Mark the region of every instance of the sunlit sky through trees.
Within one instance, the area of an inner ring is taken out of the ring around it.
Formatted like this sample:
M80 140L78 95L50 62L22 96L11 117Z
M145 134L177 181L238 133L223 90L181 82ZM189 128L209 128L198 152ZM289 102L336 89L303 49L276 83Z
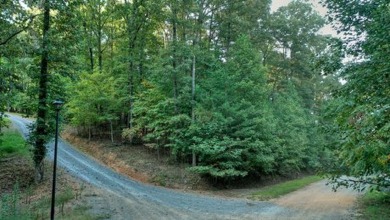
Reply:
M272 0L271 9L272 12L276 11L279 7L283 6L287 6L293 0ZM315 10L319 12L320 15L325 17L326 13L327 13L327 9L320 4L319 0L311 0L307 1L309 2L314 6ZM330 34L334 36L337 36L337 32L330 26L332 25L325 25L320 31L321 34Z

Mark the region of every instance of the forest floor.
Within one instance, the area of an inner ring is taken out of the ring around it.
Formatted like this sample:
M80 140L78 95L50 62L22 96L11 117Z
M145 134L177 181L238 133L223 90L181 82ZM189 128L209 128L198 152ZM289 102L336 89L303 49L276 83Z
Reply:
M139 145L130 146L125 144L114 144L107 140L90 140L79 137L70 131L70 129L66 129L61 135L62 138L83 152L91 156L107 166L111 167L114 170L140 182L174 189L189 190L212 190L211 185L204 179L198 175L191 172L186 169L188 166L176 162L166 153L160 151L160 156L157 155L157 151L154 149Z
M81 151L91 156L100 162L116 171L140 182L172 189L187 191L196 191L194 192L237 198L246 198L251 196L251 193L262 187L275 184L303 176L306 174L296 175L289 178L277 176L259 177L256 179L245 179L240 182L228 183L216 185L212 180L204 178L199 175L188 170L190 163L179 163L174 160L168 152L160 151L158 154L157 150L143 145L134 145L115 143L104 139L90 140L78 136L68 127L61 135L62 138Z

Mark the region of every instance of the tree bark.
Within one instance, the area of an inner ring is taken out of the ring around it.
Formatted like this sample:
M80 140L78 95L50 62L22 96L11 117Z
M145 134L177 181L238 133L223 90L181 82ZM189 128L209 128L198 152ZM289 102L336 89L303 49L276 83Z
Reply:
M177 54L176 56L177 48L177 11L176 6L172 6L174 7L173 10L172 32L173 44L173 59L172 63L173 71L173 88L174 104L174 108L175 114L178 114L178 108L177 104L178 94L178 88L177 70Z
M110 119L109 123L110 121L110 135L111 143L114 143L114 139L113 128L113 123L111 119Z
M102 31L103 27L102 16L102 7L99 3L98 8L98 34L97 32L98 37L97 41L98 49L98 60L99 72L102 73L103 67L103 63L102 52L103 54L102 47Z
M90 65L91 73L93 73L94 69L94 61L93 52L93 48L91 47L89 47L89 53Z
M47 126L47 117L48 109L47 105L48 91L48 75L49 41L50 17L50 0L44 0L43 32L41 62L41 67L39 79L38 109L37 113L36 132L36 136L34 154L34 160L36 172L36 181L40 182L43 180L44 172L43 166L44 160L46 153L46 138L49 132Z
M195 123L195 72L195 56L193 56L192 74L192 97L191 104L192 108L191 115L192 123ZM192 155L192 166L196 166L196 154L194 149L193 148Z

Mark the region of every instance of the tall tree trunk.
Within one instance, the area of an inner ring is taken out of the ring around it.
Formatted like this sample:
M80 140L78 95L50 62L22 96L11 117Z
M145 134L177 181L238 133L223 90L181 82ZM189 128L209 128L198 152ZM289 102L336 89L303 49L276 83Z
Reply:
M115 65L114 58L114 41L115 35L114 37L115 30L113 26L111 26L110 29L110 38L109 36L110 40L110 73L112 73ZM114 18L112 18L111 23L114 23Z
M90 63L90 67L91 73L93 73L94 67L94 62L93 51L91 39L92 37L89 31L88 32L88 28L92 29L92 28L87 26L89 25L84 21L83 25L84 27L85 34L88 39L88 56Z
M145 53L143 48L140 48L139 53L139 62L138 66L139 72L139 83L141 84L143 80L144 74L144 67ZM145 45L146 43L144 38L142 38L141 41L141 45Z
M91 73L93 73L94 69L94 61L93 52L93 48L91 47L89 47L89 55L90 63Z
M133 60L134 55L133 51L135 46L135 38L132 33L133 33L131 19L134 18L135 12L135 8L134 4L136 3L133 3L132 7L130 2L125 0L125 4L126 4L128 8L132 8L131 13L132 17L129 16L130 13L126 13L125 18L127 26L128 42L128 60L129 58L128 65L128 84L129 100L128 123L128 128L132 130L133 124L132 114L133 112L133 73L132 75L134 65ZM130 145L132 145L132 137L130 140Z
M129 63L128 81L129 97L129 104L128 121L128 125L131 130L133 126L132 125L133 121L132 123L133 104L133 76L132 71L133 67L133 63L131 60ZM130 141L131 143L131 140Z
M110 135L111 143L114 143L114 135L113 132L114 134L113 129L113 123L111 119L109 120L110 124Z
M102 18L102 7L99 3L98 10L99 10L98 17L98 37L97 41L98 45L98 58L99 72L101 73L103 68L102 59L102 52L103 54L102 47L102 31L103 27Z
M192 108L191 115L192 123L195 123L195 72L195 54L193 57L192 74L192 97L191 104ZM193 148L192 157L192 166L196 166L196 154L194 149Z
M34 153L34 160L36 172L36 181L43 181L44 171L43 166L45 154L46 154L45 140L48 134L47 121L47 117L48 109L47 105L48 89L48 68L49 46L49 37L48 35L50 27L50 0L45 0L44 3L43 29L42 49L41 62L41 69L39 79L38 109L37 113L36 132L36 137Z
M209 27L208 40L208 49L212 48L211 47L211 45L214 35L214 26L213 28L214 20L214 10L212 10L209 23Z
M176 6L174 6L173 11L173 21L172 28L173 48L173 59L172 63L173 71L173 88L174 102L174 106L175 114L179 113L178 112L177 100L178 98L178 88L177 70L177 54L176 56L177 48L177 11Z
M136 46L136 42L138 34L143 24L137 23L136 19L138 19L137 15L138 11L137 12L138 8L142 2L136 1L131 1L125 0L124 2L128 11L128 12L124 14L124 18L126 22L127 39L128 47L128 85L129 101L128 105L129 109L127 113L128 114L127 121L128 128L132 130L133 124L133 103L134 99L133 98L135 91L135 86L134 84L135 78L133 74L135 72L133 67L137 64L134 61L136 53L135 50ZM130 139L130 146L132 143L132 139Z

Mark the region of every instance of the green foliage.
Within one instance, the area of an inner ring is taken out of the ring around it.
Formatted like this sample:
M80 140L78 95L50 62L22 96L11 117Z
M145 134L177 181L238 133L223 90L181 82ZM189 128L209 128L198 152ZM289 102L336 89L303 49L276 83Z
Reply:
M265 63L272 66L278 71L271 71L271 75L275 89L285 89L286 85L292 83L296 86L296 90L301 98L306 109L313 111L318 103L316 103L316 87L320 87L322 70L329 66L330 62L336 62L341 59L333 59L328 57L329 53L325 55L328 59L324 60L324 55L320 56L331 42L330 37L325 37L318 34L318 31L324 26L325 21L311 6L308 2L296 0L285 6L281 7L271 15L269 23L270 31L275 42L275 50L281 50L281 53L270 52L266 57ZM328 63L322 65L323 69L316 68L316 64L320 62Z
M2 112L0 112L0 144L2 144L2 141L3 129L7 127L9 123L9 122L5 117L4 113Z
M167 144L169 140L169 135L175 130L176 120L181 120L174 116L174 104L173 100L163 95L163 92L156 87L152 85L146 85L147 89L142 93L137 96L136 104L134 105L134 109L133 113L136 120L134 128L136 134L140 136L147 142L157 143L158 146L163 146Z
M308 154L309 142L309 130L315 128L309 128L309 123L312 119L306 114L300 104L300 100L298 94L290 83L286 92L274 97L274 102L272 103L276 106L274 110L274 116L277 121L277 127L275 143L273 150L276 160L275 162L279 173L284 174L298 172L303 168L308 167L308 164L304 164L304 159L314 159L315 154ZM316 153L318 153L317 149Z
M357 62L351 62L340 74L347 82L336 91L335 105L330 108L329 113L333 117L335 125L331 132L338 134L339 141L336 145L336 155L338 160L332 168L333 175L332 182L357 188L363 186L367 183L380 187L389 187L390 165L390 114L389 97L390 93L389 60L388 56L390 43L387 32L390 20L389 5L386 1L370 2L353 1L349 3L355 7L345 7L345 1L325 1L334 13L331 18L338 20L343 25L341 29L349 34L357 36L357 41L346 41L346 47L352 54L362 58ZM347 175L355 177L345 181L337 180L340 175ZM357 31L352 33L352 29Z
M269 154L271 152L266 133L269 129L266 119L270 114L264 107L266 103L265 95L266 87L264 79L265 69L258 63L259 57L252 48L252 46L247 37L242 36L232 48L227 60L225 70L217 73L218 77L210 79L214 87L204 89L209 89L213 91L215 95L205 100L204 107L200 109L201 113L198 119L199 123L192 124L186 139L191 141L186 143L195 151L199 158L199 165L191 169L199 173L222 179L233 179L246 176L250 173L256 172L265 173L272 171L272 166L273 156ZM208 103L210 100L216 104Z
M208 60L208 68L198 74L201 79L197 85L198 92L195 110L195 122L185 114L175 112L175 99L169 98L170 94L166 90L170 87L168 78L152 78L156 83L144 85L146 90L138 95L134 107L134 117L135 123L134 130L128 131L130 135L137 135L147 142L170 148L175 158L189 158L193 152L197 155L197 166L190 168L192 171L221 180L232 180L250 175L258 175L276 173L288 175L306 168L313 168L318 166L319 146L314 145L308 136L310 131L316 134L314 128L309 127L310 123L314 124L314 117L310 118L301 106L301 101L292 85L286 86L286 90L275 96L273 104L266 95L271 92L266 80L266 68L261 65L261 59L246 36L241 36L232 47L226 57L226 63L212 58ZM178 105L181 111L189 108L184 106L190 102L190 97L179 92ZM159 88L156 84L164 85Z
M81 75L79 80L74 84L70 86L69 91L73 91L70 99L66 105L68 110L68 115L71 119L71 123L76 126L88 128L104 124L116 119L116 109L121 103L116 94L115 86L116 82L113 77L108 77L102 73L96 72L92 74L86 73Z

